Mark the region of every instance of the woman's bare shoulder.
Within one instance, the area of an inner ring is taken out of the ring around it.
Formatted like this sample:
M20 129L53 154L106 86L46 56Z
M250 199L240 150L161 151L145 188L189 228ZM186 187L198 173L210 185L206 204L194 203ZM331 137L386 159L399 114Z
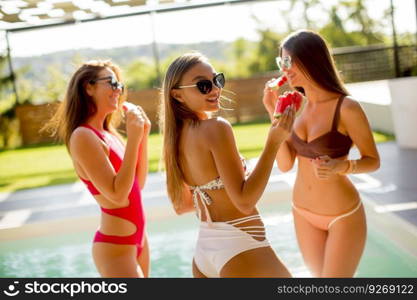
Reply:
M85 150L93 146L99 146L102 144L100 140L93 131L87 128L81 126L79 127L78 127L72 132L69 143L70 152L73 153L73 151L77 151L80 149L85 149Z
M346 96L341 106L341 119L346 121L357 120L366 118L365 113L359 101L350 96Z
M362 110L361 106L358 100L355 99L351 96L349 95L345 97L342 103L341 108L342 110L353 111Z
M232 126L226 119L220 117L216 117L206 120L202 121L199 126L198 136L203 142L218 146L222 145L227 142L234 139L233 131Z
M79 142L84 141L87 139L90 139L94 137L95 135L93 131L87 128L80 126L81 127L77 127L71 134L70 141L71 143L75 143Z
M201 122L201 127L203 130L204 131L210 131L208 132L215 131L215 132L218 130L228 130L232 128L232 127L229 121L221 117L215 117Z

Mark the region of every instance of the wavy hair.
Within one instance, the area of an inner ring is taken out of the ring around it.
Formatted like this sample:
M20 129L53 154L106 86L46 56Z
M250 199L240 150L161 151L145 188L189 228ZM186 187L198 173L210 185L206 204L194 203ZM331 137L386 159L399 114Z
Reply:
M182 195L182 189L184 186L184 176L179 164L179 140L184 124L184 120L190 120L192 125L199 125L199 118L195 113L184 104L175 99L171 94L172 89L176 88L179 84L184 74L191 68L199 63L209 61L206 57L197 52L193 52L184 54L173 61L168 68L163 81L163 86L161 96L159 115L159 127L163 134L163 149L162 158L165 166L167 186L167 192L175 209L181 207Z
M66 90L65 98L60 104L56 112L49 122L41 130L51 133L51 135L64 142L69 150L69 142L72 132L81 125L86 123L89 118L97 112L97 108L91 96L89 96L86 90L86 86L90 81L98 78L98 75L103 69L108 68L114 72L118 81L122 81L120 68L109 60L94 60L83 63L72 76ZM117 134L115 129L119 124L121 119L119 110L107 115L103 125L104 129ZM121 104L126 98L126 91L119 98L119 108Z

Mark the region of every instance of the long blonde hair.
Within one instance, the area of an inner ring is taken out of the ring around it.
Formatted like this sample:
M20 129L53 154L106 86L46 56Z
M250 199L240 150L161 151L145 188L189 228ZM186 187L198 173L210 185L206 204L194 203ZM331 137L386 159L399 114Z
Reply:
M163 135L163 153L162 155L165 167L166 175L167 191L175 209L181 207L182 195L185 181L184 176L179 164L179 140L185 120L190 120L193 125L199 124L199 119L197 115L185 105L171 96L171 91L178 86L184 74L192 67L199 63L207 62L208 58L197 52L193 52L184 54L173 61L168 68L163 81L163 87L161 95L161 99L159 117L159 127Z
M69 150L69 142L72 132L81 125L86 123L89 117L96 113L97 108L93 100L86 91L87 84L92 80L97 79L99 72L106 68L111 69L115 74L118 81L122 81L120 68L109 60L94 60L83 63L75 72L71 78L67 88L64 100L59 106L56 112L52 118L41 130L48 132L53 136L64 142ZM103 125L104 129L117 134L115 129L120 122L120 112L116 111L107 116ZM119 109L126 96L126 91L119 98Z

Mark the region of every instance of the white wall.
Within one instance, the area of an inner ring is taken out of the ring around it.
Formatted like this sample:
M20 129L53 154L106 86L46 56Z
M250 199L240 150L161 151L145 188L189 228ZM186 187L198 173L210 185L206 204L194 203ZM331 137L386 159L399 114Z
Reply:
M359 101L367 116L372 129L378 131L393 134L395 133L391 108L391 97L388 84L388 80L380 80L376 81L372 81L356 83L347 84L347 87L353 98Z
M396 138L398 145L403 148L408 148L417 149L417 77L408 77L404 78L401 78L390 80L389 83L390 92L392 100L392 105L391 103Z
M402 78L347 84L347 88L354 98L360 102L366 113L372 128L372 129L395 134L398 145L403 148L408 148L417 149L417 77L407 77Z

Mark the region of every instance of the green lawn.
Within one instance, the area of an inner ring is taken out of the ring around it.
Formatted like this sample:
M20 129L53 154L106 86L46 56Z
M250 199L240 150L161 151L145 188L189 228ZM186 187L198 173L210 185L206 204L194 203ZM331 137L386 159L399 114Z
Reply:
M43 145L23 148L14 150L8 150L0 152L0 192L11 192L16 190L73 182L78 180L74 172L71 160L64 145ZM259 156L263 148L269 127L269 123L256 123L252 124L234 125L234 131L240 153L246 158L251 158ZM154 172L158 170L160 156L162 148L162 137L158 134L151 134L149 142L149 151L150 171ZM376 142L382 142L393 139L393 137L378 133L374 133Z

